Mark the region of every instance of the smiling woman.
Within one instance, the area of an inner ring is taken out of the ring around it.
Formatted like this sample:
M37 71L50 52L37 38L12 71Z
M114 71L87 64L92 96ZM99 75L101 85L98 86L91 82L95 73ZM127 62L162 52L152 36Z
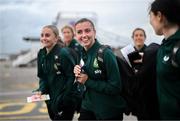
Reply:
M117 64L116 58L111 49L105 49L103 59L105 60L104 63L104 67L106 71L102 71L102 70L99 65L98 67L96 55L97 55L97 50L102 46L96 38L96 30L93 22L90 20L86 18L82 18L75 23L75 34L78 41L83 47L83 49L81 53L81 59L84 63L83 67L81 64L74 67L74 71L76 78L77 82L85 86L84 90L85 88L84 96L81 107L79 120L122 120L123 118L123 113L125 106L125 101L120 95L120 93L122 85Z

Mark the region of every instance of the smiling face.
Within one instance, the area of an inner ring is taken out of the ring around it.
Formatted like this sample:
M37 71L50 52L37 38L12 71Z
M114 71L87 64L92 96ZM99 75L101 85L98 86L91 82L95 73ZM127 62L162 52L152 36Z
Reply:
M46 27L42 29L40 40L43 46L44 47L48 49L50 49L56 44L58 40L58 36L52 31L52 29Z
M133 37L134 44L137 49L143 47L144 45L144 41L145 43L146 36L143 30L138 29L134 31L133 34L132 39Z
M76 32L76 38L83 47L87 50L95 43L95 38L96 32L91 23L87 21L86 21L84 22L83 22L76 24L75 28Z

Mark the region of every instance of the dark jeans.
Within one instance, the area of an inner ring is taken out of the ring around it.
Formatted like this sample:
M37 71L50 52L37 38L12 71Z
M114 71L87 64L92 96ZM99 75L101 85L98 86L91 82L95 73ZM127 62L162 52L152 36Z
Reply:
M97 119L94 113L91 111L86 110L81 108L80 112L80 116L78 120L80 121L87 120L112 120L110 121L115 120L117 120L122 121L123 119L123 114L119 114L119 116L118 117L114 117L106 119Z

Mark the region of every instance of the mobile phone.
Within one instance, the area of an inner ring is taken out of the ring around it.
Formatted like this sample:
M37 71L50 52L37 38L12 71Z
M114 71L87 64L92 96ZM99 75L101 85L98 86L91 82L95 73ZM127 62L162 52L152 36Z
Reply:
M133 51L135 52L132 52L128 54L128 59L129 57L130 62L134 62L132 61L140 59L142 58L138 51Z

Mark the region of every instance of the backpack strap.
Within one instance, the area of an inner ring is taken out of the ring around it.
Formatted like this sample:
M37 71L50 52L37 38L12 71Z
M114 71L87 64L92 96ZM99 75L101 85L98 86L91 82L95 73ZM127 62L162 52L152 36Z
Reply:
M98 66L101 68L104 79L106 76L106 71L104 63L104 51L106 48L110 48L110 46L106 45L101 45L98 50L97 53L97 58Z
M55 64L54 62L54 67L56 70L56 74L58 75L62 73L61 67L61 63L60 58L61 60L60 54L59 54L62 48L63 47L59 47L56 49L56 53L58 54L54 55ZM67 48L68 51L70 55L71 62L72 62L75 67L76 63L77 65L79 61L78 56L76 52L76 51L71 48Z
M176 58L176 54L180 47L180 41L178 41L174 46L172 52L172 57L171 62L173 66L177 68L178 66L179 68L179 63L178 65Z
M59 47L55 50L56 52L55 51L56 54L54 56L54 60L55 64L54 62L54 67L56 70L56 74L58 75L62 74L61 67L61 63L60 59L61 57L60 56L60 52L62 48L60 47Z

